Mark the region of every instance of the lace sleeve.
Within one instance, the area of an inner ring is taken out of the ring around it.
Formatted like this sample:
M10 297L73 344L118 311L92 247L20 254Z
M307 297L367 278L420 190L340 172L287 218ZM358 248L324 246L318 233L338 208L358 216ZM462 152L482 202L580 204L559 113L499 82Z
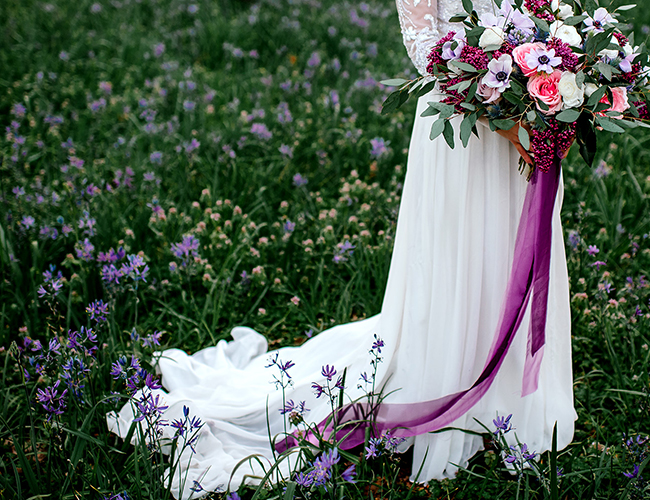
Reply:
M396 0L403 41L409 56L420 74L426 75L427 59L432 47L440 37L437 18L438 0Z

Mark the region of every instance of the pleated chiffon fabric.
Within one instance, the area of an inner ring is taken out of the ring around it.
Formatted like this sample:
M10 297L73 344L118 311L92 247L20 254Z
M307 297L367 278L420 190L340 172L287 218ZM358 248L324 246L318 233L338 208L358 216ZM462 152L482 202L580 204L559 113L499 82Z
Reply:
M325 383L320 367L333 364L340 375L347 368L346 394L353 400L364 394L356 385L360 373L370 371L369 350L376 334L385 342L375 384L389 394L387 403L414 403L432 400L469 388L482 372L497 327L513 259L514 245L527 183L517 168L519 155L508 141L479 124L480 139L472 137L467 148L450 149L442 137L430 142L428 135L433 118L419 117L433 96L426 96L418 103L388 282L380 315L328 329L299 347L279 349L279 359L296 363L289 371L293 381L284 398L306 402L308 422L321 422L331 411L326 397L316 399L311 389L312 382ZM196 480L207 491L256 481L244 476L263 473L255 461L238 464L255 453L269 466L273 458L268 429L272 436L284 431L284 419L280 412L283 396L272 383L274 368L267 368L269 356L266 339L246 326L232 330L233 342L223 342L190 356L175 348L162 352L158 367L165 391L160 391L169 407L164 416L169 420L181 417L184 404L205 423L194 453L186 449L172 484L178 498L198 497L190 489ZM546 339L537 392L521 397L529 319L528 312L492 386L476 405L450 425L457 428L483 432L477 420L489 426L496 415L511 415L518 439L538 453L550 449L553 426L557 421L559 449L571 442L576 416L573 405L568 277L560 222L561 184L554 211ZM453 477L483 445L481 437L455 429L438 433L417 435L406 443L414 445L413 474L421 468L418 481ZM108 416L109 428L124 437L134 416L128 404L118 415ZM287 474L289 462L282 467Z

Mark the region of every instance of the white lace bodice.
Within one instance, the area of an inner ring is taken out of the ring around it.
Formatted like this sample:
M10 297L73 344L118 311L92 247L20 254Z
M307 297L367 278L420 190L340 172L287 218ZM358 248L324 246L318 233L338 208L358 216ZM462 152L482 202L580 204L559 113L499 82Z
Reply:
M461 0L396 0L397 7L404 43L410 58L421 75L426 75L426 68L428 64L427 57L433 45L443 36L452 29L459 31L464 27L459 23L450 23L449 19L456 14L464 12ZM496 8L492 0L473 0L474 7L479 15L489 12L493 12Z

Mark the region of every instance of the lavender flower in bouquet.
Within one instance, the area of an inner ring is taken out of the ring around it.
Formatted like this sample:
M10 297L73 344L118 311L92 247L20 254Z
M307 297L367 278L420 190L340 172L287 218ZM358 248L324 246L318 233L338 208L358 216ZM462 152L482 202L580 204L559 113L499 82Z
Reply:
M621 7L611 13L603 7L592 8L583 7L581 2L562 3L558 0L495 0L495 12L478 16L470 0L463 0L464 11L449 20L459 25L459 30L450 32L431 47L426 75L410 81L397 79L381 82L400 88L386 99L382 112L387 113L402 105L412 95L419 97L436 88L442 96L438 101L430 101L422 116L438 116L432 125L430 136L432 140L442 134L450 147L454 148L454 130L449 119L461 115L460 140L466 147L472 134L479 135L475 125L479 119L486 119L491 130L509 130L519 124L518 135L521 144L534 157L534 166L544 172L562 159L576 138L585 162L592 164L596 150L596 129L619 133L638 126L648 127L648 53L645 46L635 47L634 42L619 30L618 14L634 6Z

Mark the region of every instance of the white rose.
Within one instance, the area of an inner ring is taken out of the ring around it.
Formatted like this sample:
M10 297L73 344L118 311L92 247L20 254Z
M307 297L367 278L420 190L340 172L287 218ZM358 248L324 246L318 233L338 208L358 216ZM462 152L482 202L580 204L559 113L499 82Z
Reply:
M585 86L584 92L587 97L589 97L599 88L596 84L590 83L586 83Z
M569 17L573 16L573 8L569 5L562 3L558 0L553 0L551 4L551 9L555 12L559 11L559 19L566 19Z
M576 74L567 71L563 73L558 84L558 90L563 100L565 108L573 108L581 106L584 101L584 96L585 90L577 85L576 80Z
M556 21L551 24L550 29L550 33L555 37L559 39L565 43L571 46L579 47L582 43L582 38L575 27L563 24L561 21Z
M504 31L500 28L496 26L485 29L479 40L479 45L482 49L486 49L487 47L494 46L500 47L503 43L504 39Z

